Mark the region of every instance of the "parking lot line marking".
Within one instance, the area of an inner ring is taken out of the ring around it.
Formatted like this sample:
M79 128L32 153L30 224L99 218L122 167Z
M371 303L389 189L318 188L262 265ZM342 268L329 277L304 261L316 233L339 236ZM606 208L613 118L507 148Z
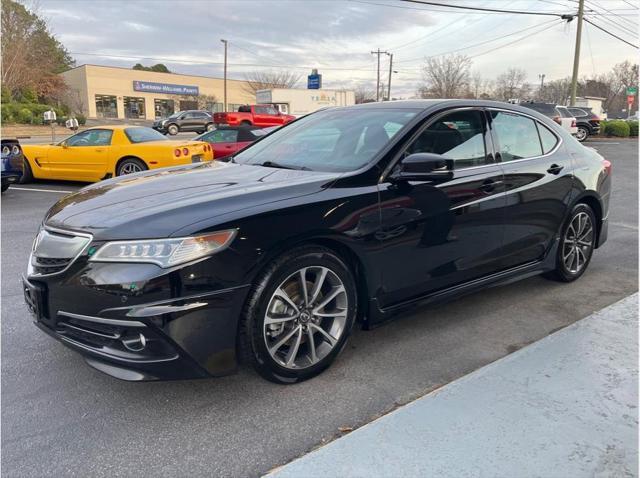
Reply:
M51 189L31 188L15 187L11 187L11 190L22 191L31 191L40 192L61 193L71 193L76 191L70 190L55 190Z

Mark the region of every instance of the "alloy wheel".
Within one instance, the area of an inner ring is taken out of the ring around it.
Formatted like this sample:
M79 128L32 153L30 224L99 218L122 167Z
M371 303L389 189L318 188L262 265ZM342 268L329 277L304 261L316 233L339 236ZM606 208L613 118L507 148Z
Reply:
M345 331L348 311L348 300L345 287L341 279L329 268L321 266L311 266L300 269L288 277L276 288L269 301L264 319L263 334L267 349L271 357L277 364L288 369L302 369L317 364L334 349Z
M140 172L144 170L137 164L132 162L127 162L121 167L120 172L121 175L130 174Z
M580 127L577 129L576 138L578 141L584 141L588 135L588 134L587 130L581 127Z
M572 274L576 274L582 271L589 259L593 249L594 241L594 227L590 216L584 212L578 212L572 219L565 233L563 244L563 262L566 270Z

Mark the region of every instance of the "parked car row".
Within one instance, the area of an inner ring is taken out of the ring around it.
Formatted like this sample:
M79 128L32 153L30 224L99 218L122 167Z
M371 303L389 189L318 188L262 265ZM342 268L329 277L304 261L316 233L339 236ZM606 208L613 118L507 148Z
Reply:
M24 162L23 152L18 140L10 139L1 139L1 191L4 192L14 183L19 182L23 174Z
M600 130L600 118L592 112L591 108L587 107L567 107L550 103L532 102L522 102L520 105L543 114L551 119L560 125L577 139L581 142L585 141L589 136L598 134Z

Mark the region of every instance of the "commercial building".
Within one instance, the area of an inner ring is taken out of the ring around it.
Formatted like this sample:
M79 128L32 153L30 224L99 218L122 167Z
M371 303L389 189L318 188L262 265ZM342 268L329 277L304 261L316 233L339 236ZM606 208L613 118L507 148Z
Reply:
M176 111L202 108L212 111L223 111L224 89L224 79L198 76L156 72L86 64L60 74L69 87L76 109L81 110L89 118L138 119L152 120L169 115ZM255 103L255 95L245 89L249 82L238 80L227 80L227 111L236 111L239 105Z

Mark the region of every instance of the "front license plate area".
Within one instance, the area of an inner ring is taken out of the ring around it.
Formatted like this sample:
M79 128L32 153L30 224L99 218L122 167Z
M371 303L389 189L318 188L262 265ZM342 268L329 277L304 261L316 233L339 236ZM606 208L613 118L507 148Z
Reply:
M27 307L33 316L35 320L40 321L45 318L45 291L44 286L30 282L23 278L22 282L23 286L24 299Z
M198 163L202 161L202 155L193 155L192 158L192 163Z

